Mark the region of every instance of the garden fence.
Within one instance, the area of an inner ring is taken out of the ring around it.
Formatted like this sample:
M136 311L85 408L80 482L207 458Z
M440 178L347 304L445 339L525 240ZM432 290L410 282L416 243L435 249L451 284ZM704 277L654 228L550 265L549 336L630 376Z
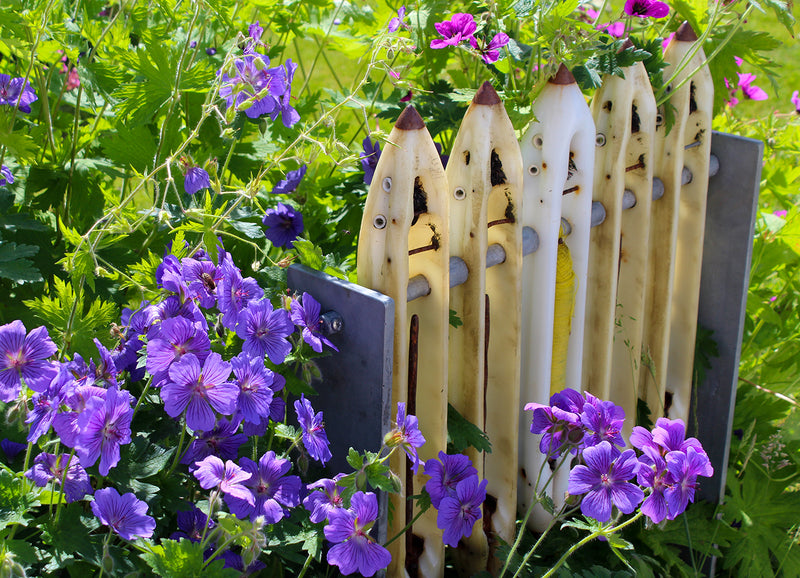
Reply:
M487 82L477 92L456 137L445 171L421 116L410 106L399 117L375 171L365 207L358 246L358 286L296 265L289 269L289 286L313 293L328 311L322 318L340 352L319 361L323 377L320 398L334 455L345 455L349 446L377 451L399 401L417 417L427 442L420 451L421 460L433 459L447 444L448 404L488 434L492 453L466 452L488 486L483 518L456 551L455 562L467 572L485 569L498 539L513 541L517 512L530 504L532 488L544 459L522 406L529 402L548 403L551 393L569 386L621 405L631 425L645 402L653 421L660 416L683 419L708 450L716 475L698 492L706 499L719 500L724 486L760 171L761 142L710 132L713 87L699 50L668 86L674 123L666 123L641 62L624 69L624 77L607 76L589 107L572 75L563 65L532 104L536 119L518 142L499 96ZM390 547L394 561L387 574L437 576L444 572L444 547L432 508ZM415 514L405 497L419 493L427 477L405 470L405 457L397 457L392 470L401 472L402 494L383 497L379 540L401 531ZM713 332L720 356L713 360L704 380L692 393L694 347L697 322ZM667 48L666 61L677 62L693 47L694 33L684 25ZM557 504L563 500L567 479L558 475L547 490ZM541 528L549 517L540 509L531 517L531 528ZM451 324L451 309L462 325Z

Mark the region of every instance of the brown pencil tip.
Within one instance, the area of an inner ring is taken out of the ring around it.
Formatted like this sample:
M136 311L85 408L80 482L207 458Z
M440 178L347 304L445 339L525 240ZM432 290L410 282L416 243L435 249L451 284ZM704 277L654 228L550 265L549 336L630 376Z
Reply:
M630 39L631 38L627 38L624 42L619 49L619 52L622 52L630 48L634 47L634 45Z
M422 118L413 106L409 104L400 115L395 125L396 128L402 130L418 130L424 128L425 124Z
M690 42L695 42L698 38L696 33L688 21L684 21L679 27L676 32L674 38L679 41Z
M550 83L558 85L567 85L577 83L574 77L567 67L562 63L559 68L556 74L551 78L549 80Z
M474 103L482 105L495 105L500 103L501 99L489 81L485 81L477 91L473 99Z

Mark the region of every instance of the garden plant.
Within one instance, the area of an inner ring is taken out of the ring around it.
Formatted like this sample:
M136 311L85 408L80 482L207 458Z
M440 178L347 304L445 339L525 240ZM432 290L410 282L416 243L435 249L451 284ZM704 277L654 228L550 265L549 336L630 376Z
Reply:
M0 6L0 438L0 576L302 576L373 575L390 565L390 551L369 532L378 521L378 493L398 490L388 456L404 452L413 469L429 476L416 498L423 509L435 508L443 542L454 550L480 518L487 487L461 450L487 442L461 420L437 459L421 463L416 450L425 443L417 418L398 403L381 449L351 448L348 471L331 471L323 408L314 403L315 388L325 386L315 358L338 353L322 329L316 296L287 291L286 268L295 261L354 282L356 244L364 199L390 128L409 102L418 110L446 160L460 121L479 85L491 81L520 135L533 118L531 102L562 63L567 66L588 98L607 75L642 60L669 124L669 92L661 48L684 20L697 32L715 83L715 129L764 140L766 148L726 497L721 505L690 502L712 468L701 444L680 420L628 415L612 403L566 388L545 404L528 404L531 429L553 468L569 469L569 497L560 509L535 489L533 503L550 511L554 520L540 536L526 529L527 512L521 511L516 540L496 549L498 575L699 576L711 570L731 576L800 576L800 429L799 208L800 89L780 82L780 39L794 43L792 6L782 1L580 0L385 3L318 0L5 0ZM701 330L696 355L697 386L716 344ZM624 419L637 424L628 440L621 435ZM540 489L553 471L543 466Z

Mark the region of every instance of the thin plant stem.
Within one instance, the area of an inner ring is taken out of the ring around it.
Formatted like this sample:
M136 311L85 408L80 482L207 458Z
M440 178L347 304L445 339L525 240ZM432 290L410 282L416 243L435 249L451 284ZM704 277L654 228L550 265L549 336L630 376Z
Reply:
M313 553L309 552L298 578L302 578L305 576L306 572L309 567L311 562L313 559Z
M173 473L179 462L183 448L186 432L185 417L183 417L181 421L182 430L177 451L175 457L168 473L168 477Z
M209 508L206 521L204 527L203 532L201 536L200 543L205 547L206 543L205 542L211 519L213 514L215 502L219 496L220 492L219 490L215 490L210 497L209 504Z
M428 509L426 508L420 510L408 524L394 536L383 545L386 547L393 542L405 534L422 515Z
M62 506L62 500L65 494L65 484L69 468L64 466L59 493L59 497L54 518L54 523L58 523ZM67 466L71 466L73 457L75 456L76 450L73 448L67 460ZM55 454L57 456L56 460L61 460L58 450Z
M682 515L687 542L688 548L688 555L691 561L692 566L695 576L699 576L695 558L694 551L692 547L692 542L690 530L688 520L688 518L685 512Z

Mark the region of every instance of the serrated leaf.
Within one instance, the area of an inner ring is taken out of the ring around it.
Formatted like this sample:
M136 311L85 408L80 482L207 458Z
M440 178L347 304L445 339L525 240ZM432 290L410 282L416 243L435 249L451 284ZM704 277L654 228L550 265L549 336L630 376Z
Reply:
M264 239L264 231L261 225L246 221L232 219L227 222L234 229L245 234L249 239Z
M448 404L448 444L452 444L456 453L460 453L469 447L473 447L480 451L491 453L491 443L487 435L480 429L465 418L450 404Z
M348 464L355 470L357 471L361 469L363 465L363 457L355 449L351 447L349 451L348 455L346 459Z
M204 564L204 550L201 544L184 539L179 541L171 540L162 540L160 545L151 547L151 551L142 553L141 556L157 575L172 578L192 578L201 575L206 578L233 578L242 574L234 569L224 568L224 561L220 559L212 562L207 565Z
M24 481L5 468L1 468L0 473L0 530L12 524L27 526L32 517L30 511L40 503L36 492L29 492Z
M303 238L298 238L293 242L293 247L298 256L300 263L316 270L321 270L324 264L322 250L310 241Z

